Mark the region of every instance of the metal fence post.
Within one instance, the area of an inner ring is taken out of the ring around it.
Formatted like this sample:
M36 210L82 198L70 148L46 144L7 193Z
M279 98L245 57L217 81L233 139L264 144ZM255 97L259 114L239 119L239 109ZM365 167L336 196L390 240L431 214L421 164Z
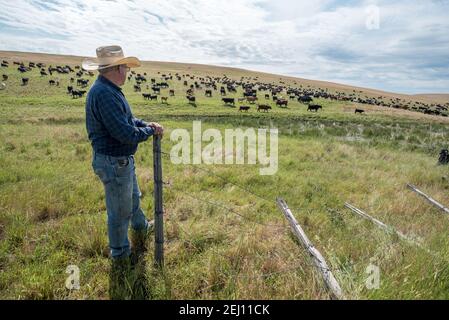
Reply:
M162 170L161 153L161 137L156 135L153 138L153 155L154 177L154 208L155 230L155 262L158 267L163 267L164 261L164 244L163 221L163 196L162 198L163 190Z

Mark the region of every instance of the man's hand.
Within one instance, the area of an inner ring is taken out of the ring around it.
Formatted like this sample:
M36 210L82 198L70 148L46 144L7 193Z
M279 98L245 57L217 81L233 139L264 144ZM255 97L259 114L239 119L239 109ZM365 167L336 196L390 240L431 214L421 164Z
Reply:
M155 135L159 135L161 137L163 136L163 132L164 130L163 126L157 123L153 122L152 122L148 124L148 128L149 127L153 128L154 132Z

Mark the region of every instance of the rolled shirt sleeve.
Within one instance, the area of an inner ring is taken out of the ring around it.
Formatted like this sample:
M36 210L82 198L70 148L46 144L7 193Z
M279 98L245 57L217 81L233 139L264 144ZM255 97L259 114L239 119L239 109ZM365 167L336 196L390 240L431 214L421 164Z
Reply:
M135 123L137 127L147 127L148 125L149 124L144 121L138 118L134 118L136 117L133 118Z

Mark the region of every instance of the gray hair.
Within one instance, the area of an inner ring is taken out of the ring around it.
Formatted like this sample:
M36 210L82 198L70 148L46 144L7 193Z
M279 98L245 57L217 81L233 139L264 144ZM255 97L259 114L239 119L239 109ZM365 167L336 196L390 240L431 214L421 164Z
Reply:
M118 64L117 66L107 67L109 68L99 69L98 72L102 75L103 75L111 71L113 71L118 70L120 66Z

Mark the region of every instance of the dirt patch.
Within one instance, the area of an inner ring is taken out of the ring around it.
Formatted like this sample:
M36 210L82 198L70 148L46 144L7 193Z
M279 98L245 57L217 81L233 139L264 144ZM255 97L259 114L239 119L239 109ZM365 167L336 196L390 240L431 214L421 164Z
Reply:
M59 209L46 206L37 211L34 216L34 221L37 222L42 222L40 223L46 222L50 220L56 219L63 215L63 214Z

